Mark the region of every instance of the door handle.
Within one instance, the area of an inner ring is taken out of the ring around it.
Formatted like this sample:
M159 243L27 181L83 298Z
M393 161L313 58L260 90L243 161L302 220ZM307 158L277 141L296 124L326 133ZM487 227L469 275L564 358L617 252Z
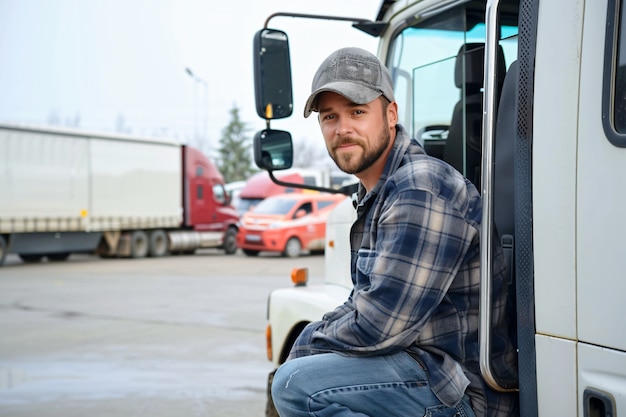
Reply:
M615 410L615 403L614 398L610 394L590 388L586 388L583 395L584 413L584 417L616 417Z

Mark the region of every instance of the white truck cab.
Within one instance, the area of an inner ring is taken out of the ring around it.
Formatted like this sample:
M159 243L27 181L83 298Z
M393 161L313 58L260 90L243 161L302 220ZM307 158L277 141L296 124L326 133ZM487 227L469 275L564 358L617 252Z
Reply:
M491 227L496 227L508 260L511 287L515 293L519 377L517 387L521 416L608 417L626 411L626 336L621 326L626 314L626 261L625 250L626 173L626 0L385 0L373 20L304 15L291 16L300 18L345 20L380 39L377 54L392 73L401 124L434 156L447 160L475 184L483 197L481 289L481 323L489 324L489 303ZM348 234L351 217L349 203L338 209L337 218L327 224L327 283L319 288L301 284L272 292L268 301L268 351L275 366L281 365L301 328L343 302L350 291ZM267 26L285 12L269 18L255 37L257 113L268 121L268 127L254 138L257 165L270 171L289 167L291 139L289 133L269 129L271 119L290 116L290 66L276 66L273 88L264 78L262 69L290 58L286 33ZM506 390L489 371L489 325L481 325L481 369L485 380L496 389ZM289 84L276 89L277 78ZM270 397L267 415L274 415ZM270 153L270 159L261 159L263 151Z

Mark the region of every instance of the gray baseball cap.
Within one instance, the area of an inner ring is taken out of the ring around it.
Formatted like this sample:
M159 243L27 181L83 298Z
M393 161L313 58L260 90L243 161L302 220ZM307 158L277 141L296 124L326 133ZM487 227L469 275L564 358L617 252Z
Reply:
M319 94L325 92L333 92L341 95L356 104L367 104L382 95L390 101L394 102L393 88L390 74L388 70L378 59L375 55L363 49L352 47L337 50L324 60L314 76L312 84L312 92L307 101L304 110L304 118L308 117L313 111L319 111L317 104Z

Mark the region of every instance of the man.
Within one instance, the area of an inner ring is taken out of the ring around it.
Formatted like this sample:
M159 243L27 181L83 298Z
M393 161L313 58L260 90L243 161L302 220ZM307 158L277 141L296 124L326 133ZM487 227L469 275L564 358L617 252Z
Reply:
M471 183L445 162L428 156L416 141L412 141L398 121L398 107L395 101L390 74L374 55L357 48L345 48L332 53L322 64L313 78L312 93L305 104L304 117L316 110L329 154L341 170L359 177L360 184L356 202L357 218L351 230L351 274L354 287L348 300L318 321L307 326L295 342L288 359L275 374L272 387L273 400L280 416L470 416L508 416L515 412L515 395L497 393L488 388L480 376L478 359L479 237L481 214L480 195ZM503 280L505 268L501 251L498 247L494 254L494 339L493 359L510 373L515 373L515 349L507 337L505 317L506 292Z

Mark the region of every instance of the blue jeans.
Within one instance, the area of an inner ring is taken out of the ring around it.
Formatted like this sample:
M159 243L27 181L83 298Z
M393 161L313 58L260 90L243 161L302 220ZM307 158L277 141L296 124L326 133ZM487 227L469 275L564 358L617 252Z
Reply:
M345 417L350 416L373 417L420 417L424 416L443 417L475 417L467 394L456 407L447 407L440 402L430 388L425 371L420 364L405 352L383 356L361 357L348 357L333 353L315 355L291 360L282 365L275 374L272 385L272 396L276 409L281 417Z

